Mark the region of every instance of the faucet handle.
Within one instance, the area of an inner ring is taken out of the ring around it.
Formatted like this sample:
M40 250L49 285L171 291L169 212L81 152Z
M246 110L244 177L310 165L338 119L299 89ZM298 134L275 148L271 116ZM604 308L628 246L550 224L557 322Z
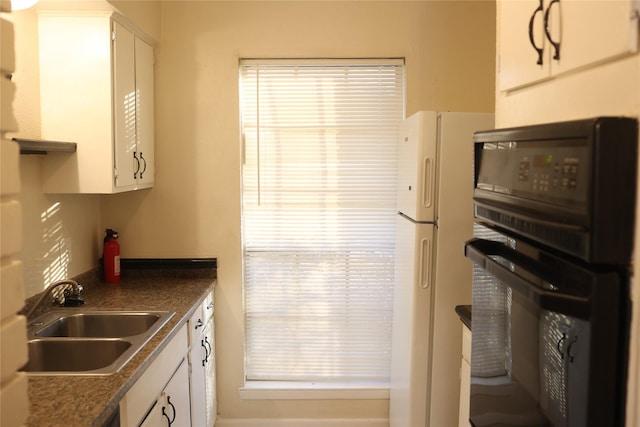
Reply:
M79 283L78 282L76 286L67 287L65 291L65 296L69 295L73 296L77 296L79 297L82 293L84 289L84 287Z
M63 299L61 302L62 305L67 306L76 306L83 305L84 301L81 296L83 290L83 286L79 284L75 287L68 287L64 290L63 295Z

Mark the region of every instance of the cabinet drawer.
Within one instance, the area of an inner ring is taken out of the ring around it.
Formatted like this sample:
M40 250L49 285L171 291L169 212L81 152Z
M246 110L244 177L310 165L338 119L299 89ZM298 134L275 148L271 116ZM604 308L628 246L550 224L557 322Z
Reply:
M202 305L199 305L196 309L188 322L189 336L189 347L191 347L198 344L203 330L205 325L203 316Z
M202 303L196 308L188 323L189 325L189 346L198 345L201 338L203 328L204 328L213 316L214 309L213 294L213 290L207 294Z
M203 320L206 324L211 319L214 313L214 296L213 291L210 291L205 298L202 304L202 309L204 318Z

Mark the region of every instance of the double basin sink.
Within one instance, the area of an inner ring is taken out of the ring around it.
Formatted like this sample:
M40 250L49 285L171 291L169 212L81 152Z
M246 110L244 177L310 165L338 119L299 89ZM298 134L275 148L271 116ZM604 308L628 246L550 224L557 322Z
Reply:
M78 309L60 309L50 311L30 322L28 332L28 341L29 361L21 370L30 375L110 375L119 371L158 331L176 313L165 311L78 311Z

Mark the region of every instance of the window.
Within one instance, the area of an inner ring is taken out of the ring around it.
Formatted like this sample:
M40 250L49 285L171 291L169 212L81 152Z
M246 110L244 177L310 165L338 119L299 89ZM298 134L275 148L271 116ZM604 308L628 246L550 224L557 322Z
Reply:
M399 123L404 115L404 66L402 60L306 61L244 60L240 63L242 128L244 141L243 186L243 227L246 379L273 381L389 381L395 234L396 152Z

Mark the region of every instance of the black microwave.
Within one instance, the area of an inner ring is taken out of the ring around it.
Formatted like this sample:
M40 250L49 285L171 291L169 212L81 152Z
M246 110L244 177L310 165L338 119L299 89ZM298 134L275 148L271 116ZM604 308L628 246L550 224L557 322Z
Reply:
M476 216L511 232L590 262L624 264L629 263L633 240L632 227L635 215L635 190L638 124L636 119L620 117L599 117L591 119L479 132L475 134L475 174L474 207Z

